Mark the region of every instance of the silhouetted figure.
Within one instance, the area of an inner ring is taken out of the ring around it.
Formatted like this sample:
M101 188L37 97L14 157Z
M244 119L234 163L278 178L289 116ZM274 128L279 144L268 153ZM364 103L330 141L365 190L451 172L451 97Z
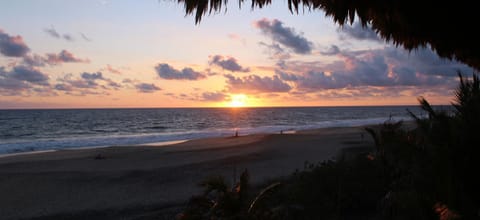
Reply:
M238 137L238 130L235 130L235 133L234 137Z

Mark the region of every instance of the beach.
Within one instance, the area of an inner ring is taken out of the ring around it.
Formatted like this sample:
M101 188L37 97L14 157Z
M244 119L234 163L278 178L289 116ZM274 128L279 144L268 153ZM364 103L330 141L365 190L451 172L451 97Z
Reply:
M256 184L291 174L297 169L302 170L306 161L314 163L335 158L342 149L353 147L372 146L372 141L362 127L340 127L300 131L293 134L257 134L235 137L221 137L198 139L165 146L127 146L66 150L11 156L0 158L0 216L4 219L50 219L54 218L89 219L147 219L152 216L161 216L166 212L175 212L183 207L191 196L203 192L198 183L211 175L224 175L230 182L244 170L248 169L252 182Z

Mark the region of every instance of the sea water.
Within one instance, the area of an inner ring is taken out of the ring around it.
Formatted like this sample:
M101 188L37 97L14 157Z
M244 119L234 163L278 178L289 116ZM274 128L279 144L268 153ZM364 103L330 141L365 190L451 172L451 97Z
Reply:
M269 133L290 132L300 130L330 127L347 127L382 123L390 118L397 120L411 120L408 114L407 109L419 115L425 114L416 106L379 106L377 107L282 107L260 108L171 108L149 109L73 109L51 110L0 110L0 154L87 147L110 146L122 146L195 139L210 137L233 136L237 131L239 135L244 135L256 133Z

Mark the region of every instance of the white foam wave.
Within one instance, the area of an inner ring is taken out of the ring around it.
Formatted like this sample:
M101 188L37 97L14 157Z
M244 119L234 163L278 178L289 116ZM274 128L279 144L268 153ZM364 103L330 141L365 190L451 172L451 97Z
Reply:
M0 154L8 154L26 152L52 150L77 148L86 147L111 146L122 146L175 141L196 139L212 137L231 136L238 132L239 135L244 135L262 133L278 133L283 132L290 133L301 130L335 127L350 127L382 123L387 119L383 118L354 119L350 120L337 120L325 121L302 125L275 125L255 127L249 127L225 129L215 129L191 131L148 134L122 135L110 136L79 137L75 138L42 139L32 140L25 140L18 142L4 143L0 143ZM407 117L394 117L393 120L411 120Z

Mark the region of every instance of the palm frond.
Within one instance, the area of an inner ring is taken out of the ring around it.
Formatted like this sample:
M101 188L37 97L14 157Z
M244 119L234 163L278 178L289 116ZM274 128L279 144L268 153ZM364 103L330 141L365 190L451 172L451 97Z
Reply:
M252 213L253 209L254 211L256 207L259 202L266 197L267 194L273 191L280 186L281 186L281 183L279 182L277 182L270 185L261 191L255 198L250 205L247 213Z

